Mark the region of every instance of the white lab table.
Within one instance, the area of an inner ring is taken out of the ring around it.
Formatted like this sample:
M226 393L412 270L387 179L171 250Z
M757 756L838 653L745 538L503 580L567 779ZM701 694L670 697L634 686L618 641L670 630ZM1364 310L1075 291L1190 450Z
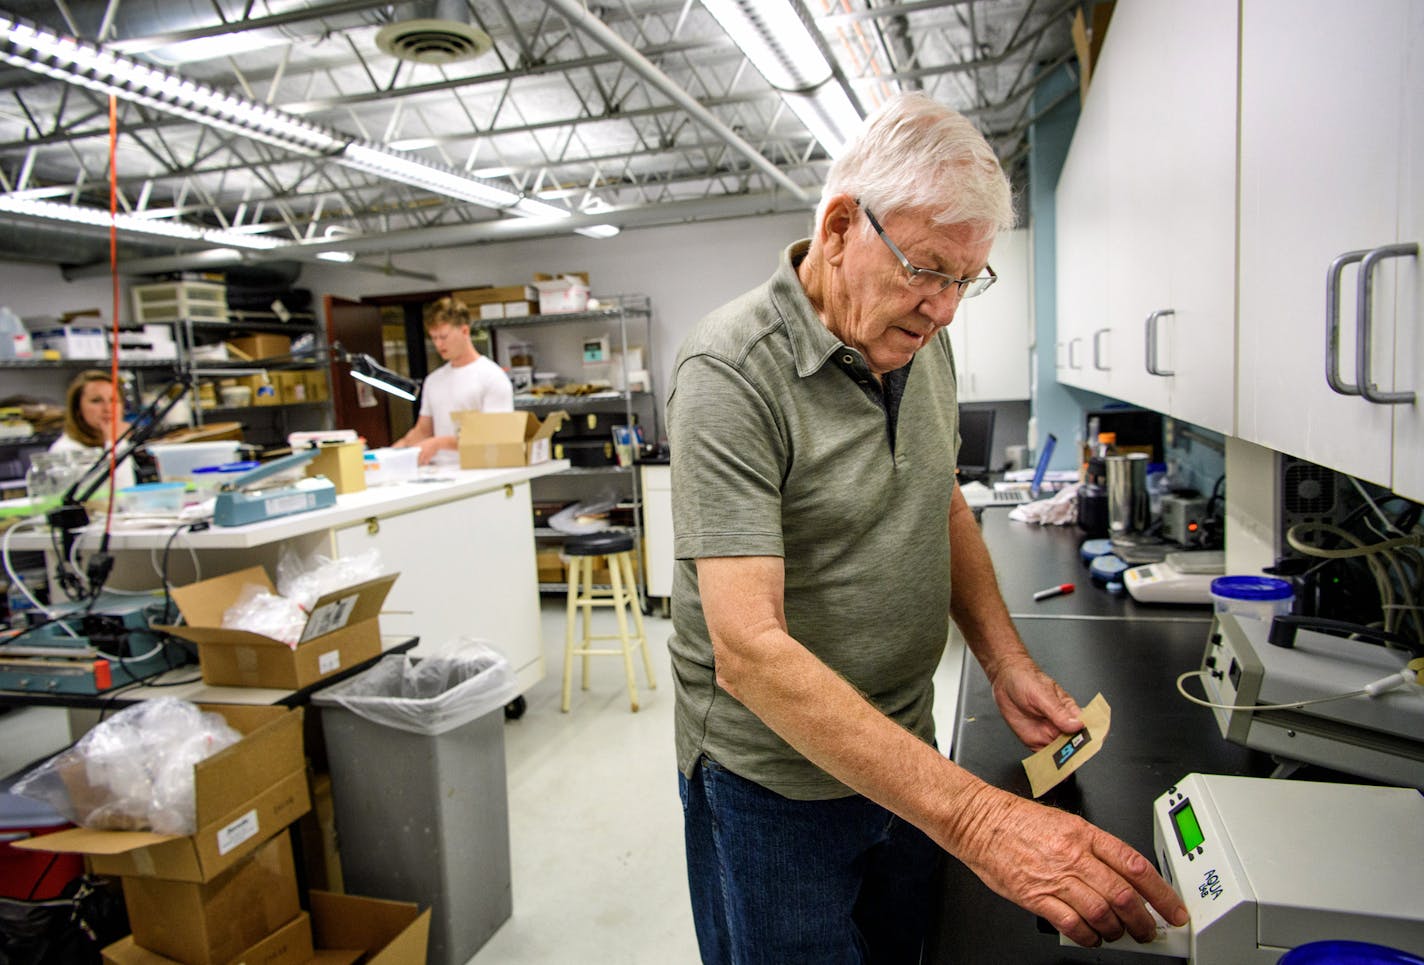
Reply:
M360 493L339 496L332 507L240 527L216 527L175 536L173 523L133 528L116 522L108 545L116 564L109 586L125 590L159 587L162 551L172 538L168 564L171 582L178 585L260 564L273 576L283 551L336 558L378 549L385 571L400 573L380 616L383 635L418 635L417 653L426 653L455 638L469 637L487 641L510 659L522 693L544 676L530 480L568 469L567 460L554 460L533 466L483 470L440 469L437 475L418 481L372 487ZM54 553L48 528L11 534L10 549ZM97 516L80 538L80 556L98 547L104 520Z

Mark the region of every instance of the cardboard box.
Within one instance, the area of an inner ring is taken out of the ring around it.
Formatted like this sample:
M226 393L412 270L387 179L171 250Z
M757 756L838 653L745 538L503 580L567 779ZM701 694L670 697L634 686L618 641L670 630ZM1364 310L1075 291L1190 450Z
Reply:
M197 883L134 876L123 878L123 891L134 942L140 947L192 965L223 965L285 926L301 912L291 839L285 834L277 835L241 862L209 882Z
M323 958L314 948L311 919L307 912L301 912L296 918L256 944L244 950L237 956L226 961L223 965L306 965L313 962L320 962L324 965L346 965L359 959L359 953L354 958L344 952L334 959ZM103 965L188 965L138 945L132 935L102 950Z
M258 849L265 842L309 810L310 804L303 747L302 710L268 706L210 705L203 708L219 713L244 736L241 741L194 765L197 832L186 836L137 831L108 831L77 828L13 843L14 848L87 855L94 873L121 877L138 875L194 882L210 881Z
M508 318L523 317L539 313L539 304L536 299L513 301L503 303L503 317Z
M312 402L323 402L328 400L330 395L326 370L318 369L303 370L307 401Z
M365 449L364 442L325 443L318 447L318 453L306 466L306 476L324 476L334 484L338 495L361 492L366 489Z
M479 314L478 306L486 304L519 301L533 302L538 300L537 291L530 284L513 285L459 290L451 292L452 296L466 305L478 318Z
M490 320L501 319L505 317L504 307L504 303L496 302L490 303L482 303L476 306L469 306L473 309L478 309L477 317L481 320Z
M552 314L582 312L587 310L590 293L590 289L586 280L581 280L578 276L566 274L553 279L536 281L535 285L539 293L539 314Z
M290 354L291 339L287 336L274 334L258 334L226 340L229 348L239 354L239 358L258 360Z
M296 823L301 843L299 852L304 864L304 880L307 887L340 892L344 890L343 877L335 825L334 801L330 774L313 772L309 774L312 809Z
M316 601L296 647L256 632L222 628L223 615L248 585L256 585L270 592L276 591L264 568L257 566L175 589L172 594L186 622L184 626L160 628L198 644L203 681L212 685L267 687L294 690L304 688L366 659L379 656L381 649L378 614L396 577L395 573L328 593Z
M309 892L310 916L306 912L262 943L244 952L232 965L293 965L310 962L314 965L350 965L359 961L366 965L426 965L431 912L411 903L376 899L313 890ZM102 950L104 965L183 965L139 947L129 937Z
M320 949L358 949L368 955L364 965L425 965L431 913L429 909L422 912L417 905L406 902L382 900L311 890L309 896L316 946Z
M302 371L274 371L269 373L269 378L276 392L278 401L283 404L293 404L307 401L307 385L305 375Z
M565 566L558 550L539 550L536 555L537 575L538 581L542 583L554 583L565 582Z
M536 464L548 461L551 453L550 438L568 416L564 411L551 412L542 422L535 414L525 411L495 413L473 412L456 412L452 414L457 428L459 462L461 469L510 467Z

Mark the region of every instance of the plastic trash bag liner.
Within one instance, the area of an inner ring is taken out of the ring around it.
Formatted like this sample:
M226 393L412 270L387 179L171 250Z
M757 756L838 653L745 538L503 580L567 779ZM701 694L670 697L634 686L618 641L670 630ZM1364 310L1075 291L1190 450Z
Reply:
M407 732L424 735L440 735L499 709L519 695L516 680L507 659L487 644L465 638L424 659L403 654L388 655L370 669L344 682L317 692L317 703L335 704L371 722Z
M149 830L164 834L189 835L196 831L194 764L241 740L243 736L218 714L202 711L197 705L171 697L140 702L101 722L70 747L25 774L11 789L15 794L43 802L75 824L92 829L121 830Z

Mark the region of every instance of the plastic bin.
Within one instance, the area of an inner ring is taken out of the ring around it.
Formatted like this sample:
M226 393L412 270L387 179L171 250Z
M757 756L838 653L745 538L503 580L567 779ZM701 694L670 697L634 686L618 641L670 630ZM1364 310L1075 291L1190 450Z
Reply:
M331 778L344 885L351 894L419 903L432 909L429 960L432 965L464 965L513 913L504 742L504 705L517 695L513 674L506 659L488 648L475 646L446 657L417 660L395 654L346 682L315 692L313 702L319 710Z
M1271 622L1275 616L1289 613L1292 605L1294 592L1290 583L1284 580L1262 576L1241 575L1217 577L1211 581L1210 588L1215 614L1230 613L1238 617L1246 617Z
M164 481L191 481L192 471L197 468L234 462L241 444L235 441L218 441L214 442L173 443L152 443L147 447L156 460L160 477Z

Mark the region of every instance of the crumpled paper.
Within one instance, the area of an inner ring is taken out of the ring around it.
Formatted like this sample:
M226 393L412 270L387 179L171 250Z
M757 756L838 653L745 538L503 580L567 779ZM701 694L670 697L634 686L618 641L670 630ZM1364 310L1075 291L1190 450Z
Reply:
M1020 522L1035 523L1041 525L1071 525L1077 523L1077 485L1073 483L1055 492L1051 498L1033 501L1016 506L1009 513L1009 518Z

